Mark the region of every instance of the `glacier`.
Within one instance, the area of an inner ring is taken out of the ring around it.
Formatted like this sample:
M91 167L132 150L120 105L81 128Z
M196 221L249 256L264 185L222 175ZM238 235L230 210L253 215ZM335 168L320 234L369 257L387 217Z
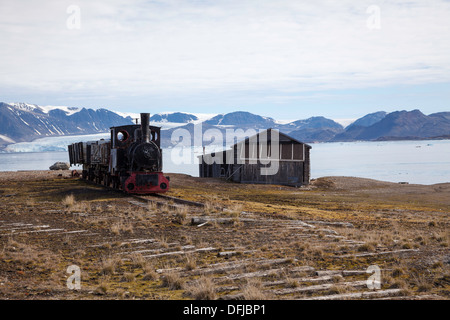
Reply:
M30 152L45 152L64 151L68 151L68 145L76 142L89 141L93 141L103 139L110 139L110 132L103 133L86 135L59 136L40 138L30 142L23 142L11 144L6 147L3 151L5 153Z

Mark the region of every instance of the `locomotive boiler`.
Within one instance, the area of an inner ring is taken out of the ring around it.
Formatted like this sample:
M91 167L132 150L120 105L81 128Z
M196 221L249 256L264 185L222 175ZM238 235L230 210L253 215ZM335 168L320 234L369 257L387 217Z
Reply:
M141 124L111 127L111 138L107 140L103 139L96 141L74 143L68 146L70 163L74 165L82 165L82 178L117 189L121 189L127 193L138 194L161 193L169 190L169 178L164 176L162 169L162 151L160 147L160 127L150 126L150 113L141 113Z

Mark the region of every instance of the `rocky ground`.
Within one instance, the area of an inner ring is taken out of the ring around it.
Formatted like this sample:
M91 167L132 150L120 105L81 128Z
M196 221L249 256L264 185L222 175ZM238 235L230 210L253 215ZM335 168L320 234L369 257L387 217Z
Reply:
M105 189L71 177L68 171L30 171L26 172L0 172L0 299L319 299L450 299L450 257L449 242L450 184L424 185L406 185L349 177L328 177L315 180L307 188L234 184L215 179L203 179L171 173L171 196L204 203L204 208L177 205L167 201L157 204L144 202L119 192ZM368 283L368 279L380 281Z

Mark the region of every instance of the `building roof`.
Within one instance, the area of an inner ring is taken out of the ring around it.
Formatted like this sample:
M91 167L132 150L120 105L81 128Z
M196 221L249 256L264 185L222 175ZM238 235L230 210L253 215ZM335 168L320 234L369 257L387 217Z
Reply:
M271 130L278 131L279 135L285 139L284 141L292 141L296 143L305 145L305 146L311 150L312 146L300 141L285 134L276 129L274 129L270 128L264 131L269 132L273 131ZM208 154L204 154L196 157L200 158L204 156L214 154L221 153L229 151L239 144L245 143L251 139L260 135L262 132L257 133L257 134L240 141L232 145L231 149L214 152ZM268 142L271 141L269 134L268 141Z
M313 147L309 145L296 139L291 137L286 134L283 133L276 129L268 128L270 129L265 130L266 132L277 131L278 131L279 136L281 136L285 138L286 140L290 140L297 143L302 144L310 148L312 148ZM262 132L260 132L253 136L247 138L234 144L233 147L244 142L246 142L255 137L259 136ZM271 134L267 141L271 141L270 136L271 138Z

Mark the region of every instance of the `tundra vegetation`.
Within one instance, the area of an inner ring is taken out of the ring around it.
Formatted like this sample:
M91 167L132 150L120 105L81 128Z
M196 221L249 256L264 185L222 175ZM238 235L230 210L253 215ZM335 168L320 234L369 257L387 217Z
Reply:
M52 171L0 172L0 299L298 299L450 299L450 261L449 242L450 184L424 185L405 185L350 177L327 177L314 180L308 187L294 188L281 186L236 184L217 179L203 179L171 173L171 196L204 203L204 209L171 203L143 202L120 192L109 190L72 178L67 171L61 176ZM71 265L79 266L81 284L79 289L68 289L67 284L74 274L66 272ZM378 266L380 289L367 288L367 280L376 273L366 273L369 266Z

